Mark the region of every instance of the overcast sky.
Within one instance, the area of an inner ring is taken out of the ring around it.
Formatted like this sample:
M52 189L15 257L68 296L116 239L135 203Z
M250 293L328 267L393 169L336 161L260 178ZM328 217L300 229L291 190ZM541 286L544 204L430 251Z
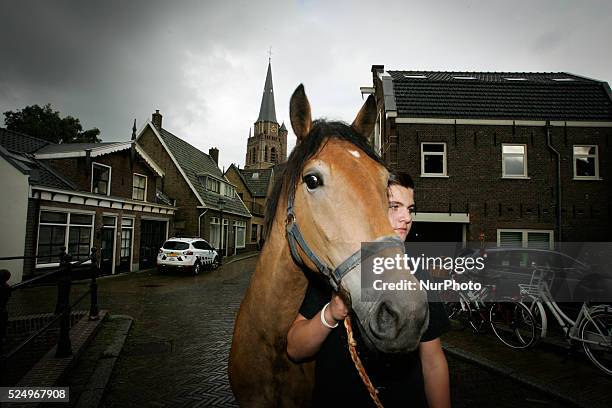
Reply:
M226 167L233 162L244 166L247 135L258 115L268 61L268 49L272 46L272 67L277 116L290 129L289 148L295 144L288 117L289 97L298 84L303 83L312 105L313 116L352 121L362 102L359 86L371 86L371 65L382 64L388 69L413 70L551 72L563 71L612 82L612 1L513 0L383 1L199 1L62 1L0 0L0 112L49 103L63 115L77 116L85 128L99 127L103 141L129 140L134 118L140 130L155 109L162 111L164 128L206 152L212 146L220 148L220 165Z

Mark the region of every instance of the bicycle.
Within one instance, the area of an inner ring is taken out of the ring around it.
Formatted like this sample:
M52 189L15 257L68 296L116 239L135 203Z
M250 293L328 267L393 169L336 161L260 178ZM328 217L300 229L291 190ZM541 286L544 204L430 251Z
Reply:
M469 324L477 334L482 332L489 326L498 339L507 346L516 349L524 349L529 347L536 341L535 320L527 306L510 298L503 298L498 301L491 301L486 298L495 296L495 285L485 285L478 291L455 291L457 298L453 301L446 302L446 309L450 319L458 320L463 329ZM451 278L455 281L455 274L451 274Z
M584 351L593 364L608 375L612 375L612 306L603 304L589 307L587 300L583 302L576 319L572 319L563 312L552 296L548 283L554 281L555 273L551 268L542 268L534 267L531 279L529 284L519 284L521 296L530 302L530 309L535 317L540 339L547 336L547 314L544 305L552 314L563 330L567 342L572 345L576 342L582 343Z

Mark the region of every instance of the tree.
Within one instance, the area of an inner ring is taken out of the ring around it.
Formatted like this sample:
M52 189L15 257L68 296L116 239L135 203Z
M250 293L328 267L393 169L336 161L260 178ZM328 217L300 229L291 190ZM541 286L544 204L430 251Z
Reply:
M95 128L84 131L79 119L69 116L61 118L59 112L52 109L50 104L46 104L45 106L41 107L37 105L28 106L16 112L10 111L4 112L6 129L19 132L35 137L55 143L75 143L80 142L97 143L101 142L99 129Z

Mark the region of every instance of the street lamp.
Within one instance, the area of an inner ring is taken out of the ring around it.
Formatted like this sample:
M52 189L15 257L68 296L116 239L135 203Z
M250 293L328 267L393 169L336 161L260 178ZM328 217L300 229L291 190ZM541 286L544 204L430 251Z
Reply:
M225 250L224 246L223 237L224 228L223 219L223 207L225 203L225 201L223 198L219 198L217 203L219 208L220 216L220 245L219 243L220 249L219 257L220 259L220 265L223 257L223 250Z

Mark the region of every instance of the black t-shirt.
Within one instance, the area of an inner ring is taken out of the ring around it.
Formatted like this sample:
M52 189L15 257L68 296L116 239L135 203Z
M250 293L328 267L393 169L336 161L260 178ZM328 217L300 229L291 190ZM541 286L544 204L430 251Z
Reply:
M318 407L345 405L349 404L353 407L373 407L374 404L353 363L347 344L347 336L345 328L342 323L332 330L322 345L315 358L315 384L313 396L313 406ZM420 358L417 350L405 355L395 355L379 353L367 350L359 335L357 325L353 325L354 336L358 343L357 349L360 357L373 384L379 391L379 398L385 407L403 406L418 407L427 407ZM300 312L305 318L312 319L331 298L332 290L326 283L314 278L309 284ZM442 304L437 301L436 292L428 292L430 314L428 327L420 341L429 341L439 337L450 325ZM422 280L426 276L417 276Z

